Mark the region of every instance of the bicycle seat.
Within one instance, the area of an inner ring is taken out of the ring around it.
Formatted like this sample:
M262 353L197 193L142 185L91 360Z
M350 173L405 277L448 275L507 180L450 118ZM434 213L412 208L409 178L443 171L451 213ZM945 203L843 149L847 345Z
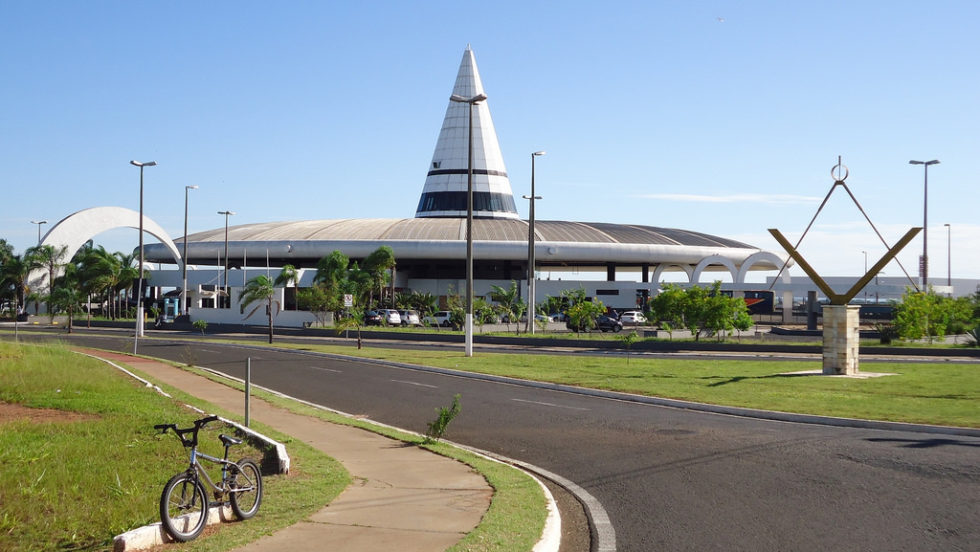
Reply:
M229 446L241 444L242 440L237 438L222 434L220 434L219 437L223 444L227 447Z

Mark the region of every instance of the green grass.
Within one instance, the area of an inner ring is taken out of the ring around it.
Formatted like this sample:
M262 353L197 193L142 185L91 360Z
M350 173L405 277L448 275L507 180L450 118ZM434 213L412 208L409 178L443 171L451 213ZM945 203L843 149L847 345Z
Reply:
M651 359L633 354L629 360L620 355L598 356L480 353L468 358L460 351L392 349L366 347L360 351L344 346L294 345L279 343L278 347L304 349L505 376L577 386L714 404L810 414L980 428L980 366L973 364L933 363L864 363L861 371L897 374L880 378L858 379L815 376L791 376L786 373L821 369L821 361L784 361L692 359Z
M174 391L174 400L163 397L100 361L72 353L58 345L20 345L0 341L0 401L66 412L64 419L36 422L17 420L0 425L0 539L0 550L13 551L47 549L72 550L103 550L111 548L112 536L158 520L158 499L166 479L186 466L186 453L173 435L156 435L153 424L173 422L186 427L199 415L181 406L192 398ZM224 526L205 539L172 548L183 550L224 550L300 520L324 505L346 487L350 477L338 463L298 441L261 426L256 429L286 442L295 466L291 475L266 477L266 495L259 515L246 523ZM202 451L219 455L224 452L216 436L222 425L213 423L200 439ZM236 447L234 455L259 457L259 452ZM68 412L84 416L73 420Z

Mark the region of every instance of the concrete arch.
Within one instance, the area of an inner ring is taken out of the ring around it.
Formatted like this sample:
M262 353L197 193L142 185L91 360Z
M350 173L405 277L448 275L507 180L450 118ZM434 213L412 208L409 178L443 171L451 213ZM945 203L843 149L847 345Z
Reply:
M701 275L708 266L717 265L724 265L729 271L734 283L740 283L737 278L738 270L733 261L726 257L719 255L712 255L703 259L695 266L692 277L692 283L699 283Z
M43 238L41 245L51 245L58 248L66 247L64 259L70 259L89 239L102 232L118 228L129 227L139 230L140 222L139 212L119 207L95 207L76 212L64 218L52 227ZM167 247L177 264L182 267L183 261L177 248L167 233L155 222L143 214L143 231L151 234ZM42 270L37 270L30 273L29 280L32 285L40 282L48 275Z
M741 265L738 272L737 283L744 283L749 271L754 264L765 263L770 263L778 267L783 266L784 260L774 253L766 251L758 251L745 259ZM780 276L780 281L785 284L791 283L791 278L788 270L783 270Z
M689 265L678 264L674 263L665 263L657 266L652 276L651 283L659 284L662 276L667 268L676 267L681 269L687 276L690 282L692 281L693 267Z

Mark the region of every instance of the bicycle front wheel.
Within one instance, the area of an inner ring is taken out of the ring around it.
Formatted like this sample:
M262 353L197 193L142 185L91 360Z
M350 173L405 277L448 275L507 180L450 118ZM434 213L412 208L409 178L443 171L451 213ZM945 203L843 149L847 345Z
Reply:
M262 478L259 467L254 461L247 459L242 459L232 469L230 491L230 501L232 509L237 517L241 520L249 519L255 515L259 508L262 498Z
M199 536L205 527L208 515L208 502L206 492L203 486L193 473L183 472L172 477L165 486L160 501L160 512L162 524L168 534L176 541L183 542L192 540Z

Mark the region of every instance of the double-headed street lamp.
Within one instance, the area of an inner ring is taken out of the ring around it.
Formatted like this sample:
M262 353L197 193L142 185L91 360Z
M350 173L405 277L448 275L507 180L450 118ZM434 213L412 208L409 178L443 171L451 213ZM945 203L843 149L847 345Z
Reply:
M924 194L923 239L923 252L920 264L921 265L922 283L924 289L928 287L928 264L927 245L928 241L927 236L928 229L927 222L928 188L928 167L931 165L940 164L939 160L922 161L910 160L908 164L915 165L924 165Z
M228 230L229 216L237 214L235 212L229 211L218 211L217 214L225 216L224 254L224 284L220 291L228 293L225 289L228 284ZM219 305L221 296L219 291L218 297ZM230 298L229 300L229 307L230 305Z
M182 285L180 299L180 314L184 314L189 310L187 306L187 244L188 222L188 200L189 190L200 188L196 185L185 185L185 207L182 260Z
M535 322L534 318L535 314L535 266L534 247L535 241L534 226L535 216L534 203L536 199L543 199L535 194L535 158L547 154L544 150L531 153L532 168L531 179L531 196L521 196L529 201L529 226L528 249L528 296L529 304L528 323L529 333L534 334Z
M464 325L464 356L471 357L473 353L473 246L472 235L473 201L473 106L479 102L487 99L486 94L478 94L469 98L454 94L449 99L454 102L465 103L469 105L468 122L469 128L468 143L467 203L466 244L466 311Z
M44 220L36 221L32 220L31 223L37 225L38 237L37 245L41 245L41 225L45 224L49 221Z
M134 339L134 355L137 354L138 338L143 332L143 307L142 303L143 289L143 266L144 260L143 237L143 171L144 167L156 166L156 161L142 162L131 160L131 164L140 168L139 216L139 237L138 282L137 315L136 327Z

